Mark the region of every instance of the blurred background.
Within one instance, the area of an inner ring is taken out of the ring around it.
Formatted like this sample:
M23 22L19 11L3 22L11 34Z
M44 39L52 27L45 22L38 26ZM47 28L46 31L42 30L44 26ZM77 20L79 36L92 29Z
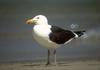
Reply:
M19 61L31 60L42 59L46 59L47 51L47 49L43 47L42 47L35 42L32 36L32 30L33 26L31 25L26 25L26 20L40 14L47 16L49 23L49 24L54 25L61 27L65 29L76 30L85 30L87 31L85 35L85 36L82 37L78 39L74 40L68 44L61 47L57 49L57 58L63 58L68 59L73 58L71 59L84 58L93 58L97 59L100 58L100 1L98 0L0 0L0 62Z

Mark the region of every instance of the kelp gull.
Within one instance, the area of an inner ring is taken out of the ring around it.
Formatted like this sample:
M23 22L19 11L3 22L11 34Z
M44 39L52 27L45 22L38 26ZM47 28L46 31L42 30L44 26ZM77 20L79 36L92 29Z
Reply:
M49 25L48 22L47 18L43 15L38 15L34 17L33 18L26 21L27 24L35 24L33 28L33 36L36 41L41 45L47 48L48 48L48 53L47 64L45 65L49 65L50 63L50 48L54 48L54 57L55 55L54 59L55 65L56 63L56 48L60 47L62 43L63 44L66 44L72 40L72 39L77 38L83 35L85 31L74 31L66 30L56 26Z

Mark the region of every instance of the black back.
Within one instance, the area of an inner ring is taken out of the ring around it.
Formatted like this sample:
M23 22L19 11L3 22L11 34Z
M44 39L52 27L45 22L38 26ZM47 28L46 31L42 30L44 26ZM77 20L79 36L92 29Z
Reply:
M58 44L63 44L72 38L76 36L73 34L74 33L68 30L65 30L56 26L52 26L51 28L51 32L52 31L49 35L50 40Z

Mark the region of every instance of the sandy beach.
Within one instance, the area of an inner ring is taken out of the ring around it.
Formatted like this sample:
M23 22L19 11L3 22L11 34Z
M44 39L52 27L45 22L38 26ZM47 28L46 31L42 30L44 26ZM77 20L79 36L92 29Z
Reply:
M38 63L34 62L36 63L32 62L34 63L30 62L23 62L9 63L1 63L0 66L0 70L100 70L100 61L98 60L86 60L82 61L84 60L81 60L77 61L68 61L60 62L56 65L58 66L53 65L47 66L45 66L45 63Z

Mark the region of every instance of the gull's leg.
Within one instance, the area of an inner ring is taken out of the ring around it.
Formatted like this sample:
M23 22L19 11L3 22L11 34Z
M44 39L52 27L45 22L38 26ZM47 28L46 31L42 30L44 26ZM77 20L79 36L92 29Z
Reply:
M47 64L45 65L50 65L50 49L48 49L48 53L47 60Z
M54 64L56 65L57 64L56 59L56 49L54 49Z

